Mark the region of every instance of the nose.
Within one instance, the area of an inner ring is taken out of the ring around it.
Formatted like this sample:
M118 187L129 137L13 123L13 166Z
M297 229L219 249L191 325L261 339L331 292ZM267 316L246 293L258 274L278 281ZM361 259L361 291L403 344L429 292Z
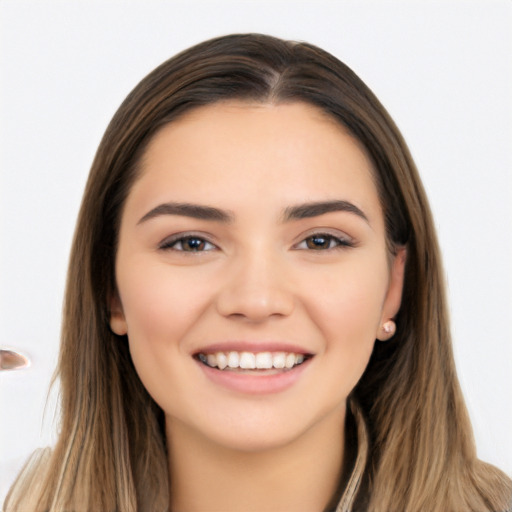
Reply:
M260 323L272 317L285 317L290 315L294 308L294 297L291 280L287 278L286 272L283 265L266 255L260 253L241 258L232 263L227 271L228 275L217 298L217 310L222 316L243 319L250 322Z

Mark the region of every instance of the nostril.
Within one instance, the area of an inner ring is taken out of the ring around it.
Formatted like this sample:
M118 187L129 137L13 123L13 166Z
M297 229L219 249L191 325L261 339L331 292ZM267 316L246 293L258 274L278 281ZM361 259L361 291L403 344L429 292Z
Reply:
M224 291L217 299L217 309L220 314L227 317L256 321L262 321L272 317L283 317L288 316L292 313L294 306L294 301L292 295L285 290L273 288L263 288L243 289L239 288Z

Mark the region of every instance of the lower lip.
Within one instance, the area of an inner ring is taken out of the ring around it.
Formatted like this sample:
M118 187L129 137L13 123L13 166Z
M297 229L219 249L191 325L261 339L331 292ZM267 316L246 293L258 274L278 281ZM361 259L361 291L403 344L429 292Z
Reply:
M260 375L252 373L244 373L226 370L220 370L208 366L199 361L197 363L208 378L216 384L236 392L255 395L277 393L284 391L294 385L299 379L311 362L312 357L291 369L277 373L271 374L267 374L263 373Z

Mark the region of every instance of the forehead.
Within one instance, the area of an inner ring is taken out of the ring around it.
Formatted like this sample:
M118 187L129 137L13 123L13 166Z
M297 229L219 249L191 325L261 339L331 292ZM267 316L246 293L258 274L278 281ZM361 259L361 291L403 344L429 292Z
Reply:
M165 126L152 138L141 160L140 175L129 196L137 196L138 202L179 200L183 201L229 203L235 207L238 203L247 204L248 197L253 205L273 198L294 203L298 201L339 199L348 195L359 206L379 210L377 193L373 181L373 166L362 144L339 123L318 108L304 103L264 104L229 101L197 108Z
M229 100L195 108L169 123L159 130L149 143L142 160L144 165L149 155L153 154L173 140L187 143L185 147L197 143L200 137L205 144L210 141L214 143L225 142L228 135L235 138L238 143L244 142L270 145L271 141L285 149L290 142L302 141L319 145L324 152L329 144L351 146L367 156L365 148L348 130L342 123L316 106L303 102L277 103L269 103ZM306 150L313 146L306 146L301 149Z

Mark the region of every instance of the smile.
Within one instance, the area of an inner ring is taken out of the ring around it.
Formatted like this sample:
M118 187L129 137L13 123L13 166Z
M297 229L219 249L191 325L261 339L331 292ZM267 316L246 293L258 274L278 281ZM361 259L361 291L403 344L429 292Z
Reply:
M280 369L289 370L303 363L307 356L301 354L290 352L259 352L255 353L246 351L242 352L232 351L227 352L205 353L200 353L196 356L202 363L212 368L216 368L220 370L261 370Z
M228 341L214 343L198 349L192 356L199 368L207 379L214 384L237 394L252 395L273 394L282 392L294 386L304 379L304 375L309 374L308 369L315 358L315 354L306 350L304 346L277 341L246 341Z

